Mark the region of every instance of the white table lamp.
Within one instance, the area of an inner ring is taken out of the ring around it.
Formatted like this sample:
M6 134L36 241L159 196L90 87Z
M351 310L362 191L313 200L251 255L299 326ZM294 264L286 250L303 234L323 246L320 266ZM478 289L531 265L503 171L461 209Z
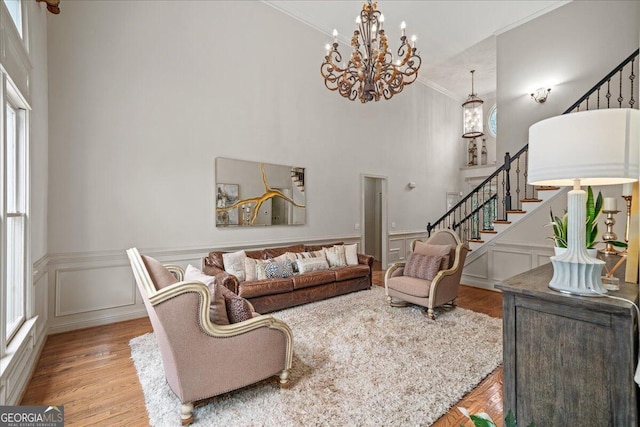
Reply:
M561 292L585 296L597 296L607 292L602 284L601 275L604 261L588 256L586 249L586 192L580 189L580 185L605 185L629 183L639 180L640 111L633 109L615 109L611 108L565 114L544 120L531 126L529 132L528 179L530 185L559 186L574 186L568 194L568 223L567 250L563 254L551 257L554 271L549 287Z

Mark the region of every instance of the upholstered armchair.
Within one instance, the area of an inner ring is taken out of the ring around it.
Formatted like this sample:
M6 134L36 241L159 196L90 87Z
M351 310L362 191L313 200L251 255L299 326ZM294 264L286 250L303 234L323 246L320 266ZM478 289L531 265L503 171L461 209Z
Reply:
M167 382L182 404L181 411L182 426L193 422L193 402L240 388L278 374L281 387L288 382L289 370L292 366L293 344L292 332L286 324L269 315L256 315L250 319L227 325L214 324L210 320L211 291L206 285L198 281L181 281L183 274L181 267L171 266L167 268L152 258L140 255L136 248L126 250L134 275L153 327L158 343Z
M403 307L410 303L426 307L428 318L435 319L434 308L446 304L454 305L457 297L462 272L468 249L455 233L449 230L439 230L425 242L417 240L412 243L412 251L405 261L395 263L389 267L385 274L385 289L388 302L391 306Z

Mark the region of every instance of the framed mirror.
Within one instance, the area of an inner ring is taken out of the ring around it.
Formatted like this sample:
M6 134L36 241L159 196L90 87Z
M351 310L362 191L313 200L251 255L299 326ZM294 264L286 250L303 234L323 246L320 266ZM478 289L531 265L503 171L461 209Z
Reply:
M306 213L305 180L305 168L217 157L215 161L216 195L216 227L242 226L305 225Z

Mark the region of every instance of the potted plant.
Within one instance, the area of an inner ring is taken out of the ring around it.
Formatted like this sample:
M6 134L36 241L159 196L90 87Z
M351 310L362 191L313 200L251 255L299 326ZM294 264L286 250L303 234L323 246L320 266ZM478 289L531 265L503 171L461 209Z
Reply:
M595 245L600 242L596 240L598 236L598 220L602 211L603 197L600 191L594 201L592 186L587 186L586 213L587 217L585 226L586 230L586 247L591 255L595 257ZM548 237L554 241L554 248L557 256L563 249L558 250L558 248L562 248L566 249L567 245L568 232L567 229L568 217L566 209L562 217L554 216L552 209L550 209L550 224L553 230L553 236ZM613 241L607 241L616 247L627 248L626 242Z

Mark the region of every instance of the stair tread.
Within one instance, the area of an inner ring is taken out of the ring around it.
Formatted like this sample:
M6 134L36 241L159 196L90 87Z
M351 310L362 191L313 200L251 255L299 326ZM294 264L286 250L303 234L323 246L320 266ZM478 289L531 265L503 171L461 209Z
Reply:
M524 198L526 199L521 199L520 202L540 202L544 201L542 199L534 198Z
M561 187L553 186L536 186L536 189L539 191L550 191L559 190L560 188Z
M468 242L479 243L484 243L484 240L478 239L468 239Z
M496 224L510 224L513 222L506 220L494 220L493 223Z
M527 211L521 210L510 210L506 212L509 214L523 214L527 213Z
M485 233L496 234L499 233L495 230L480 230L480 233Z

